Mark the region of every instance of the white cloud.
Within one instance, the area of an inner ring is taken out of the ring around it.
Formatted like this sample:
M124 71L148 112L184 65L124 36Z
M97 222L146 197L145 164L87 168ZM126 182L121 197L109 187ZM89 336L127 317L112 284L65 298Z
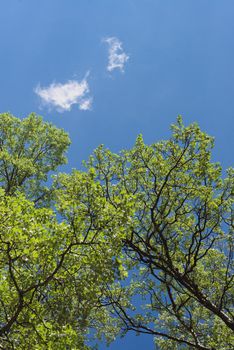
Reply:
M109 53L108 60L107 70L111 72L115 69L118 69L123 72L125 63L128 61L129 57L123 50L122 45L122 43L118 38L114 37L109 37L103 40L109 45L108 55Z
M92 106L92 98L86 98L88 99L84 99L81 101L79 106L80 110L90 110Z
M72 105L77 104L80 110L87 110L91 109L92 99L88 96L89 90L89 86L87 80L87 74L84 79L80 82L76 80L70 80L63 84L61 83L53 83L46 87L42 87L39 85L35 88L35 92L41 99L43 104L51 108L55 108L60 112L67 111L71 110Z

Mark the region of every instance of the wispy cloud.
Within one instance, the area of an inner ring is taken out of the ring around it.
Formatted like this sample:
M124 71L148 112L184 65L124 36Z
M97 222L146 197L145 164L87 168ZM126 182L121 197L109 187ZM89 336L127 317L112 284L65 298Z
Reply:
M90 110L92 103L92 97L88 96L89 90L89 86L87 80L88 73L85 78L79 82L80 81L74 80L70 80L63 84L61 83L53 83L46 87L42 87L39 85L35 88L35 92L41 99L42 103L50 108L54 108L60 112L67 111L71 110L72 105L78 104L80 110Z
M87 99L83 99L80 103L79 106L80 110L90 110L92 106L92 98L85 98Z
M122 72L124 72L124 66L127 61L128 61L129 57L123 50L122 45L122 43L118 38L114 37L109 37L103 40L109 45L108 54L108 61L107 70L110 72L114 70L114 69L118 69Z

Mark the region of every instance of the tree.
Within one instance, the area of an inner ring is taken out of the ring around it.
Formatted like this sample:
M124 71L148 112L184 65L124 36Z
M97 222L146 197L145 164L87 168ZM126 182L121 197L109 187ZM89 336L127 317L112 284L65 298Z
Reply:
M109 203L113 203L120 193L126 193L131 201L133 200L134 214L131 218L131 224L123 241L122 259L130 275L131 283L117 286L108 290L104 302L112 306L112 311L119 320L123 333L129 330L154 335L157 349L200 349L204 350L221 349L231 349L234 345L234 330L233 235L234 213L233 209L234 181L234 169L228 169L226 179L222 175L221 165L211 162L211 151L214 143L212 138L200 130L196 124L185 127L180 116L176 125L172 126L172 137L167 141L159 142L149 146L144 144L142 136L139 136L133 149L115 154L101 146L96 150L87 165L89 169L93 169ZM141 297L141 307L138 306Z
M54 184L51 188L46 188L45 183L48 178L48 172L55 169L66 160L63 154L70 142L66 133L47 123L33 114L22 120L5 113L0 118L0 134L1 154L0 169L1 179L0 202L0 304L0 349L86 349L86 335L91 327L98 329L99 335L108 327L109 338L112 332L107 310L103 308L99 300L103 293L103 286L119 278L119 265L115 257L119 255L128 217L131 209L122 196L118 211L104 198L101 185L93 180L93 172L83 173L75 171L70 175L62 174L56 177Z
M157 349L177 349L230 350L234 344L233 332L234 328L233 241L233 207L234 169L228 169L226 177L222 176L220 165L211 162L213 139L201 131L195 123L185 128L179 116L170 139L149 146L144 144L142 136L138 137L133 149L116 154L100 146L87 163L87 171L73 170L71 174L56 174L49 187L50 174L66 161L65 153L70 142L67 134L33 114L22 120L4 113L0 117L0 186L0 348L5 350L20 349L88 349L89 340L93 334L100 338L104 335L109 342L117 333L132 330L153 335Z
M0 114L0 183L6 194L11 195L18 191L23 192L31 200L38 203L45 195L47 190L46 185L48 178L48 173L57 169L58 166L66 162L65 152L70 144L70 140L68 136L64 131L57 128L51 124L43 122L42 118L37 116L33 113L21 120L8 113Z

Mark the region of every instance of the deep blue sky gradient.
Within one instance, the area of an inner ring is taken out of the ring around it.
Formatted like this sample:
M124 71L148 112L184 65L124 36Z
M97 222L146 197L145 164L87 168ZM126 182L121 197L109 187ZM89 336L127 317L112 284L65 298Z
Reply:
M178 114L182 114L186 125L196 120L205 131L215 137L217 143L212 157L226 168L233 165L234 123L234 0L54 0L1 0L0 5L0 112L8 111L21 118L33 111L68 131L73 142L68 155L69 163L65 170L81 166L82 159L86 159L101 142L114 151L131 147L139 133L143 134L146 143L151 143L169 136L169 127ZM55 110L41 109L39 99L34 90L38 83L45 87L53 82L65 82L70 79L82 79L87 71L91 71L88 80L93 101L92 111L81 111L74 105L71 111L59 113ZM123 48L130 58L125 67L125 72L114 71L110 74L106 71L107 59L107 47L101 40L109 36L117 36L123 43ZM132 335L110 346L110 350L153 349L152 339L148 337L136 337Z

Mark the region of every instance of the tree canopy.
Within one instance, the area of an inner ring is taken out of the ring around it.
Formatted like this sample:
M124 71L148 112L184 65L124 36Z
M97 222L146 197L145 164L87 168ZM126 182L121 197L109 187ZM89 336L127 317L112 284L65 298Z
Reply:
M178 349L230 350L234 345L233 221L234 170L229 168L224 176L220 165L211 161L211 153L215 141L195 124L185 127L180 116L172 127L171 139L150 145L145 144L140 134L133 148L116 154L102 146L97 148L86 164L86 171L73 170L70 174L56 173L58 166L66 162L65 154L70 143L68 134L33 114L21 120L9 114L0 114L0 271L1 280L0 293L0 349L88 349L90 338L104 336L109 343L117 335L131 331L153 335L156 349ZM54 171L52 184L48 186L48 177Z

